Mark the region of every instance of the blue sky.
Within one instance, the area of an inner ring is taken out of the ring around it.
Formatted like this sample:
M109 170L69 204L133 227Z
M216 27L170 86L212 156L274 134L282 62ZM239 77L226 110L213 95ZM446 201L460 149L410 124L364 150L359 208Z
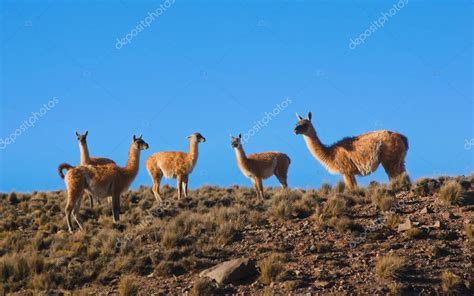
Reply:
M412 177L470 174L473 170L474 139L473 124L473 1L408 1L380 27L369 29L384 13L389 13L396 1L168 1L123 1L2 1L0 9L1 34L0 77L0 138L6 139L46 103L56 100L43 116L38 116L34 127L23 128L12 143L0 149L0 191L24 191L61 189L65 186L55 170L60 162L78 163L79 153L74 131L90 130L88 140L91 155L109 157L124 165L132 135L142 133L151 148L142 154L141 169L132 187L152 184L143 163L154 151L187 150L186 136L198 130L209 140L200 147L200 159L189 181L192 188L207 184L226 186L233 184L250 185L237 168L228 134L245 133L283 101L290 99L291 103L254 135L244 147L248 153L276 150L288 153L292 160L289 175L289 186L317 187L324 181L335 183L341 177L330 175L309 153L302 138L292 134L296 111L302 114L312 111L314 125L322 141L328 145L343 137L380 129L396 130L408 136L410 143L406 168ZM124 38L152 12L157 16L127 43L117 50L117 38ZM370 180L387 181L386 173L380 168L374 175L358 179L364 185ZM351 50L349 40L357 38L366 31L365 41ZM270 178L264 185L278 185L276 178Z

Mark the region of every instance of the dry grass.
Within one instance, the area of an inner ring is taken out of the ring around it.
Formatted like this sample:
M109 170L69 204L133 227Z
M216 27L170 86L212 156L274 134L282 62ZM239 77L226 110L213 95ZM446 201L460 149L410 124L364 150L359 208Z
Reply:
M190 294L194 296L201 296L214 295L216 291L216 287L212 281L206 278L199 278L194 281L193 286L193 287Z
M281 191L274 195L271 206L269 212L269 218L273 220L284 221L288 219L301 218L305 218L309 216L313 213L314 206L318 201L318 197L315 193L307 192L303 194L298 191Z
M467 223L464 225L464 229L465 235L466 235L468 239L469 245L472 248L474 248L474 225L470 224L471 223Z
M387 227L395 231L400 223L400 219L398 215L394 213L389 213L385 215L385 219L384 220Z
M150 190L144 187L137 190L127 192L122 199L121 223L112 223L110 204L105 201L91 209L85 200L80 211L86 231L68 234L64 217L65 195L63 191L27 194L18 193L0 194L0 286L0 290L7 294L23 291L34 294L47 290L66 291L78 291L87 287L116 286L118 282L126 281L122 275L132 274L138 279L153 274L158 277L169 278L182 275L187 277L235 255L235 250L240 248L240 240L248 241L248 234L261 229L266 234L279 225L313 222L316 228L330 231L335 241L328 244L315 242L306 246L313 256L330 256L329 247L352 235L347 232L367 225L364 211L374 213L374 208L360 203L358 193L348 193L341 183L332 188L327 184L316 190L294 190L285 192L279 189L266 189L267 201L257 201L253 189L235 186L227 188L205 186L190 192L191 197L178 201L174 198L177 191L169 186L163 186L163 193L168 203L164 206L158 207ZM288 264L279 254L274 254L260 261L262 283L286 281L289 271L284 269ZM473 225L465 225L464 235L457 229L443 229L439 231L441 239L454 239L462 237L463 243L473 245ZM362 192L366 198L372 197L371 193L381 190L390 191L384 185L374 183ZM387 213L384 221L389 228L398 226L397 214ZM435 188L436 184L447 184L448 180L428 179L421 184ZM285 252L285 246L266 248L261 252ZM196 282L191 291L207 291L204 284ZM298 286L299 278L291 278L292 282L284 286ZM370 240L363 247L372 247ZM301 229L310 233L314 229ZM461 185L467 191L468 185Z
M284 255L276 253L274 253L269 256L263 259L258 262L258 266L260 270L260 274L259 281L263 284L268 285L278 280L280 275L284 273L285 269L284 259Z
M377 262L375 267L377 275L383 278L398 278L402 276L405 269L405 264L403 259L395 255L386 255L378 258Z
M378 187L371 192L371 197L372 203L378 207L381 211L390 211L395 204L396 200L396 198L393 192L382 187Z
M425 235L425 234L421 229L417 228L413 228L408 230L404 233L408 238L415 239L419 239L424 237Z
M439 198L446 204L451 205L460 204L462 200L462 195L463 190L462 186L458 182L454 180L451 180L447 182L440 188L439 194Z
M409 177L407 173L406 172L390 181L389 187L391 190L396 192L401 191L409 191L411 188L411 182Z
M139 286L136 282L136 280L133 276L127 275L121 278L119 283L118 286L118 291L120 296L134 296L138 295Z
M447 293L454 294L460 289L461 284L461 280L458 276L453 273L449 271L443 271L440 277L442 290Z

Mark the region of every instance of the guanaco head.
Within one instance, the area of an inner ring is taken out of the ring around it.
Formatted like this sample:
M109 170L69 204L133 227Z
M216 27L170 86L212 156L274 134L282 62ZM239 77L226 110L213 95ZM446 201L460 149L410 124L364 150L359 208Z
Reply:
M242 137L240 133L239 133L238 137L234 137L231 135L230 134L231 142L231 146L234 148L240 148L241 146L241 141Z
M312 113L310 111L306 119L302 117L297 113L296 114L298 121L295 128L294 127L294 132L296 135L305 134L312 128L312 124L311 121L312 117Z
M86 138L88 134L88 133L87 129L86 132L83 134L82 135L76 131L75 132L77 138L80 143L85 144L86 144Z
M139 136L141 137L135 137L137 136L133 135L133 144L135 148L136 149L141 150L145 150L149 148L149 145L142 139L142 135Z
M195 133L194 133L187 137L187 140L188 138L190 142L202 143L206 141L206 138L201 135L201 134L197 132Z

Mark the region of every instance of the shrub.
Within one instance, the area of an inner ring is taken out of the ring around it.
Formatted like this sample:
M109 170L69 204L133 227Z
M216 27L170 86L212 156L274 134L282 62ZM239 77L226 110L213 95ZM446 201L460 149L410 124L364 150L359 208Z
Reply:
M460 204L462 199L461 195L463 190L462 186L456 181L452 180L447 182L440 188L439 196L442 201L446 204L451 205Z
M405 264L403 259L395 255L385 255L387 256L382 256L378 258L375 268L376 268L376 272L380 277L385 278L396 278L401 277L405 268Z

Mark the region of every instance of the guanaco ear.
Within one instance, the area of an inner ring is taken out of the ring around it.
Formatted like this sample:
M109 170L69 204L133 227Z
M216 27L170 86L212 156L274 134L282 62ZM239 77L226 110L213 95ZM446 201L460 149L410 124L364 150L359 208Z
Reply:
M137 139L135 135L133 135L133 141L135 142Z
M143 136L142 133L138 139L142 139Z
M88 134L88 130L87 129L84 135L85 136L89 135Z
M303 116L302 118L296 111L296 116L299 121L304 119L303 118Z
M81 135L76 131L75 130L75 135L78 137Z
M239 133L238 138L241 139L242 137L241 133Z
M310 112L308 112L308 120L311 121L312 117L312 113Z

